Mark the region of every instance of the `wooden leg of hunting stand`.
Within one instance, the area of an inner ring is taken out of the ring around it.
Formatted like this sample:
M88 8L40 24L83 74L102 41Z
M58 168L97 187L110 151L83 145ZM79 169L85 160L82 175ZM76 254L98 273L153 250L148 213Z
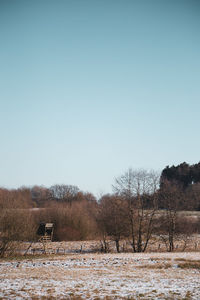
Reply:
M28 252L28 251L31 247L33 242L32 241L26 250L25 249L24 256L26 256Z
M44 252L45 255L46 253L46 248L45 241L43 239L42 241Z

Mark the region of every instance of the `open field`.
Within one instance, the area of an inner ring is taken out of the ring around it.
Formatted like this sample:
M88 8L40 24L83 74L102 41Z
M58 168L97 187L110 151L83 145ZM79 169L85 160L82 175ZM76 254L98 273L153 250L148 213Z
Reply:
M200 252L185 253L156 253L136 254L126 253L118 254L114 253L110 254L74 254L47 256L36 258L13 260L6 259L0 261L0 299L75 299L162 299L200 299Z

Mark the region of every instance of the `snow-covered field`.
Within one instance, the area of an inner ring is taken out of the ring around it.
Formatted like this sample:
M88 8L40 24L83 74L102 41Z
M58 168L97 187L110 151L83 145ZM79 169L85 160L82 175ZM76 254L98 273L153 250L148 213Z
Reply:
M0 299L97 299L192 299L200 299L200 252L192 253L174 253L118 254L70 254L36 259L14 260L0 260Z

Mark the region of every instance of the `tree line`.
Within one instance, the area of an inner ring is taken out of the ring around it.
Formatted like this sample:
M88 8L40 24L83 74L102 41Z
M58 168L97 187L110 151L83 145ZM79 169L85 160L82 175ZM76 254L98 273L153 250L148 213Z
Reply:
M109 241L114 240L116 247L116 251L120 252L120 244L122 240L126 240L131 246L133 252L145 252L154 235L159 236L161 242L165 244L168 251L173 251L175 246L174 244L177 237L181 238L186 242L188 235L199 232L200 218L187 219L180 211L189 210L196 210L200 209L200 196L199 189L200 185L197 174L199 164L191 166L185 163L178 166L167 167L162 171L161 175L153 171L129 169L120 176L115 179L113 186L113 194L102 195L99 200L91 193L80 191L77 186L69 185L54 185L49 188L42 186L25 187L10 190L4 188L0 188L0 255L4 255L14 241L36 241L38 238L36 234L39 222L53 222L55 227L54 240L58 241L65 240L80 240L97 239L101 240L102 251L109 252ZM191 174L195 174L196 177L191 180Z

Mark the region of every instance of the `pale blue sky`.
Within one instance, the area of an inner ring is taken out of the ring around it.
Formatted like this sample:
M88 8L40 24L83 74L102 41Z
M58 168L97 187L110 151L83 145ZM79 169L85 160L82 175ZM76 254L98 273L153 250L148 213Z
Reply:
M148 0L144 1L124 0L70 0L23 0L0 0L0 180L0 185L11 188L36 184L48 186L56 183L73 184L85 191L90 191L96 194L110 192L114 178L122 173L129 167L161 170L167 165L178 164L182 162L195 163L200 161L199 117L200 103L200 1L196 0Z

